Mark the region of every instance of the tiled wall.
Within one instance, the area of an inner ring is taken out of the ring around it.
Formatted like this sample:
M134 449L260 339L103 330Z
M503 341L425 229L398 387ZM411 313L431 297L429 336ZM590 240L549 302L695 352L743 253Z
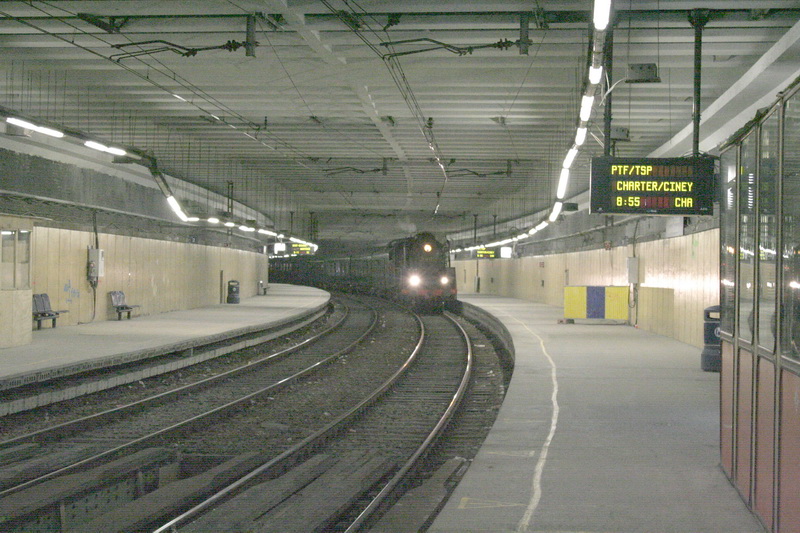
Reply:
M92 233L35 226L32 238L32 268L31 287L33 293L49 293L53 309L66 309L70 312L59 319L59 325L70 325L97 320L107 320L116 316L110 306L109 291L120 290L124 292L128 303L140 305L139 314L153 314L222 303L226 293L228 280L240 281L240 293L243 298L256 294L259 280L267 281L267 257L262 254L233 249L106 234L99 234L99 247L105 251L105 276L101 278L96 293L96 311L94 293L86 278L87 268L87 248L94 246L94 237Z
M707 307L719 304L719 231L716 229L700 233L604 250L600 250L506 260L477 260L455 261L460 294L476 293L476 276L480 275L480 293L510 296L562 307L564 285L626 285L628 281L627 258L635 255L640 261L638 305L631 313L632 321L642 328L697 346L703 346L703 310Z

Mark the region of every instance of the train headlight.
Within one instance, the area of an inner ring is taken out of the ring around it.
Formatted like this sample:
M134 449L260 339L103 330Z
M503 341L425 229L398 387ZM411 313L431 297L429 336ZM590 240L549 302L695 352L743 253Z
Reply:
M441 284L443 285L447 285L449 282L449 278L446 276L442 276L440 279Z
M408 282L411 287L416 287L420 285L421 283L421 279L419 275L414 274L409 277Z
M425 243L423 247L423 249L426 253L430 253L432 250L433 249L431 244L427 243Z

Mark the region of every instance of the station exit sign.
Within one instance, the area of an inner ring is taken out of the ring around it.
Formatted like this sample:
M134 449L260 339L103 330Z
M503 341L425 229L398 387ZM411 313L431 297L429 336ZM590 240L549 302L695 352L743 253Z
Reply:
M710 157L664 158L624 158L603 156L591 158L590 209L591 213L608 214L689 215L712 215L715 186L715 159Z

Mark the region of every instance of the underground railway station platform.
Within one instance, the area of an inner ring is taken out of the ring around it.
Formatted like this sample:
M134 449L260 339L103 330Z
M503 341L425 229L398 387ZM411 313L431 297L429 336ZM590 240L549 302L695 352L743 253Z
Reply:
M101 321L73 326L47 327L34 331L32 342L27 345L0 349L0 390L21 384L31 383L87 370L121 364L214 342L250 332L274 328L315 314L324 310L330 298L329 293L315 288L282 284L270 284L265 294L241 299L239 304L224 304L138 317L130 319Z
M513 377L496 422L465 475L428 531L432 533L495 532L764 532L755 516L751 514L719 467L719 374L700 370L700 349L625 325L558 324L562 309L516 299L470 294L459 298L487 311L502 321L512 336L516 353Z

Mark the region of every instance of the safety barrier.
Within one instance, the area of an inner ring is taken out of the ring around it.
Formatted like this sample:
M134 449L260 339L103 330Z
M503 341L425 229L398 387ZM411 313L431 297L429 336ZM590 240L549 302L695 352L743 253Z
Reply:
M564 319L593 319L628 320L628 286L565 286L564 291Z

